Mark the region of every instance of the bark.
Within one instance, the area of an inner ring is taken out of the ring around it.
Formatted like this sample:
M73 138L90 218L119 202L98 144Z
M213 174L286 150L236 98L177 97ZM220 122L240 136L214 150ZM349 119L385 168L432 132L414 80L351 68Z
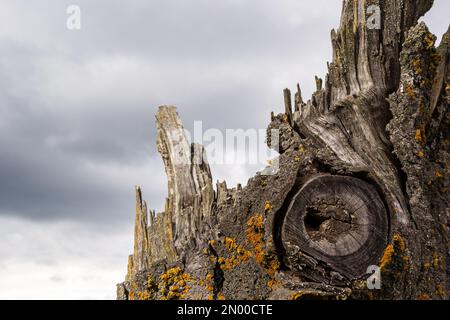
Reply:
M181 122L174 107L161 107L157 114L158 148L164 161L169 183L169 193L165 211L157 216L153 212L147 225L147 210L138 187L134 253L130 258L126 281L118 286L118 299L289 299L319 298L330 299L448 299L449 281L448 187L450 72L450 30L444 37L439 47L435 47L436 39L418 19L431 8L433 0L374 1L344 0L340 29L332 31L333 57L325 82L316 77L317 90L309 101L304 102L299 84L293 101L289 89L284 91L285 113L273 117L267 131L279 129L279 171L273 175L257 175L243 188L228 189L225 182L212 186L211 173L201 146L189 145L183 133ZM366 284L367 268L375 264L381 268L381 290L369 290ZM379 29L368 28L368 7L375 4L381 8L381 24ZM268 135L268 146L276 147Z

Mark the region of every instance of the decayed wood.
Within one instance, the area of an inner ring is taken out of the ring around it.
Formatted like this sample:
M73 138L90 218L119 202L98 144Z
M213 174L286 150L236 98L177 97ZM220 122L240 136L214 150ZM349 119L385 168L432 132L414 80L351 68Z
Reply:
M340 28L332 31L333 57L325 82L316 76L317 90L309 101L304 102L299 84L293 102L289 89L284 90L285 113L271 117L268 133L275 128L279 133L279 171L271 176L257 175L249 180L246 187L228 188L226 182L218 182L214 191L209 167L202 146L190 145L184 136L182 124L174 107L162 106L157 113L158 145L168 175L168 197L163 214L151 212L147 223L147 208L138 187L134 252L130 259L126 281L118 286L118 299L295 299L299 298L352 299L446 299L450 284L447 274L449 269L449 166L450 38L449 30L438 49L434 44L436 39L418 19L432 6L433 0L396 0L390 1L344 0ZM365 282L367 268L372 265L380 266L382 290L370 291ZM368 28L367 7L378 4L381 15L380 28ZM276 145L268 134L268 147Z
M167 204L166 213L170 213L173 230L173 239L175 248L179 255L189 245L195 245L195 240L199 238L200 226L203 218L210 216L213 197L213 190L210 169L204 156L204 150L202 146L189 144L185 135L183 126L175 108L176 107L161 107L156 115L158 131L158 149L163 159L168 179L168 189L169 193Z
M317 177L305 183L293 199L284 218L282 229L282 241L287 250L287 254L295 257L295 251L299 249L319 261L326 263L349 279L360 278L366 274L368 266L377 264L382 253L387 245L389 237L388 220L388 214L380 197L375 189L370 185L362 180L350 177L325 175Z

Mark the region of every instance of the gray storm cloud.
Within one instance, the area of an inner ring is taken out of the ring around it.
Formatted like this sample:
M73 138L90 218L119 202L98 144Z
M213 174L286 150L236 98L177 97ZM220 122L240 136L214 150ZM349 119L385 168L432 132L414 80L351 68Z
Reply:
M167 185L162 163L156 151L154 117L157 105L176 104L187 128L192 129L194 120L203 120L203 128L266 128L271 111L282 111L282 89L301 83L306 97L314 88L314 75L325 76L327 60L331 60L330 29L338 26L341 0L296 1L242 0L219 1L191 0L117 1L113 0L35 1L3 1L0 13L0 188L0 271L0 281L15 288L14 297L32 298L35 293L48 287L46 297L109 297L124 270L132 236L134 185L141 184L150 207L161 209L165 197ZM425 19L439 36L446 30L450 2L439 0ZM222 166L212 166L215 179L227 179L233 184L246 181L254 172L253 168L240 166L231 170ZM66 26L68 4L79 4L82 14L82 29L70 32ZM27 269L33 269L37 288L28 289ZM87 280L82 274L87 270L99 277ZM62 292L68 280L76 290ZM67 277L64 271L69 263L72 267ZM61 230L68 230L70 237L61 236ZM59 239L57 245L50 245L55 238ZM8 297L1 288L0 297Z

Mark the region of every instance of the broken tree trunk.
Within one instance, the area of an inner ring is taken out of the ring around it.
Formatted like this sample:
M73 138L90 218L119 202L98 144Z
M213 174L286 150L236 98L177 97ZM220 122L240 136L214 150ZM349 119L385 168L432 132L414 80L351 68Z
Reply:
M333 56L325 82L316 77L317 90L306 104L297 85L293 111L290 90L284 90L285 113L272 118L268 131L276 129L280 134L277 146L279 170L273 175L258 175L249 180L245 188L228 189L225 183L218 183L214 191L210 172L202 146L188 144L175 107L161 107L157 113L158 148L163 158L169 182L169 195L164 213L151 215L147 224L147 210L138 187L134 254L130 256L127 280L118 286L118 299L292 299L313 298L340 299L447 299L449 290L449 207L449 114L450 86L449 60L450 30L444 37L439 47L435 47L435 38L418 19L431 8L433 0L374 1L344 0L340 30L332 32ZM366 283L368 269L373 270L373 265L381 271L381 290L370 290ZM379 24L374 22L368 11L379 13ZM268 135L268 146L276 147Z

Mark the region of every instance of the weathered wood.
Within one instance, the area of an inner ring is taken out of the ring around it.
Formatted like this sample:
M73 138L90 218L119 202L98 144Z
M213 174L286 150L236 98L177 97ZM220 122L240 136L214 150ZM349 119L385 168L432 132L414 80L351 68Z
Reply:
M283 222L281 240L286 248L288 257L297 249L326 264L350 280L360 278L366 274L368 266L377 264L389 240L388 214L380 197L375 189L365 181L350 177L325 175L316 177L305 183L292 200Z
M170 214L173 231L173 242L178 254L182 253L186 246L195 245L195 240L199 237L199 233L201 229L201 223L204 217L210 216L213 197L213 191L211 175L209 166L206 161L203 147L194 144L190 145L187 140L181 121L176 111L175 107L161 107L156 115L158 131L158 149L163 159L168 179L168 206L166 209L166 214Z
M164 161L169 183L168 198L164 212L158 215L150 214L150 224L147 228L147 209L138 188L134 253L129 259L129 271L125 282L118 285L118 299L295 299L300 298L351 299L447 299L449 290L449 189L450 87L450 30L445 36L439 48L435 47L435 38L423 23L417 24L418 19L432 6L433 0L396 0L390 1L344 0L340 28L332 32L333 58L325 81L316 77L317 90L305 104L298 84L293 109L290 90L284 90L285 114L272 115L268 131L279 130L279 144L268 135L268 146L278 150L279 171L270 176L258 175L249 180L246 187L228 188L226 182L218 182L214 192L210 171L202 147L187 143L181 122L174 107L161 107L157 114L158 148ZM365 282L367 268L372 265L380 266L382 290L370 291ZM380 8L380 28L369 28L367 10L373 4Z

